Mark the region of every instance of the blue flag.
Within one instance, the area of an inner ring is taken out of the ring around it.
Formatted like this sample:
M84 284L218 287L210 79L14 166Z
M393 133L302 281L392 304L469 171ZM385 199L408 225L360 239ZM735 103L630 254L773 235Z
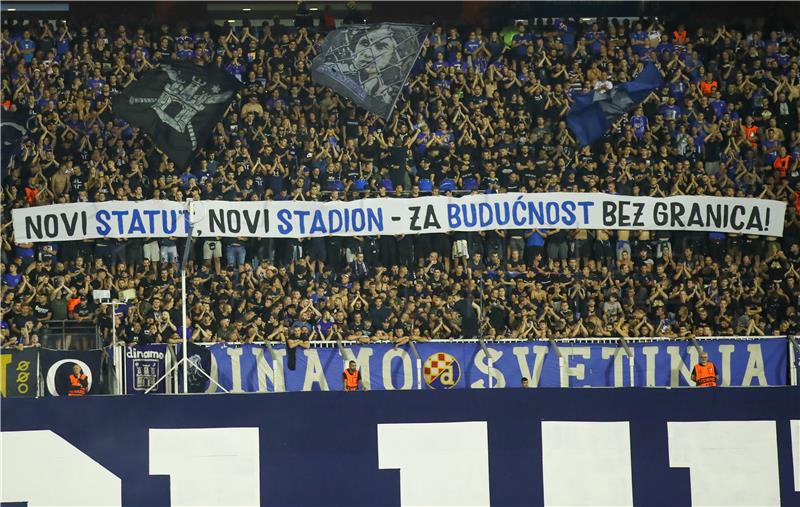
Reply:
M582 146L589 145L604 135L615 121L646 99L649 94L663 86L663 79L658 69L652 63L648 63L640 74L632 81L615 86L609 91L594 91L574 96L574 102L567 116L567 124Z

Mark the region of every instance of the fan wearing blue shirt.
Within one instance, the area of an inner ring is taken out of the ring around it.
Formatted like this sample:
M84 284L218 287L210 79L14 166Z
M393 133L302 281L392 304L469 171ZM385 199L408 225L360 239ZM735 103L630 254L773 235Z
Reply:
M590 52L595 55L598 55L603 44L605 40L606 36L605 32L600 30L596 23L592 25L592 29L583 36L586 41Z
M438 55L440 52L443 56L445 52L446 39L442 31L441 25L434 28L434 32L429 36L429 40L431 45L434 49L434 54Z
M719 119L723 116L727 109L727 102L721 98L721 92L717 91L713 100L709 101L709 106L714 112L716 118Z
M518 23L517 28L517 33L512 38L512 47L517 58L523 58L527 53L527 46L531 44L532 38L531 34L526 31L526 26L522 23Z
M676 120L681 113L681 109L676 104L675 98L669 97L667 104L662 105L659 109L659 114L665 117L666 120Z
M441 69L446 69L449 67L449 63L445 59L444 53L438 53L436 56L436 60L432 62L431 67L433 70L437 71Z
M549 235L549 229L530 229L523 234L526 240L525 241L526 246L524 254L526 264L533 265L533 261L537 255L543 255L544 252L545 240Z
M237 56L234 60L225 67L226 71L233 75L237 79L241 81L243 74L245 70L245 66L240 63L240 62Z
M10 264L8 268L10 270L3 275L3 281L9 289L14 289L18 286L22 279L21 275L17 273L17 268L16 264Z
M481 42L474 31L470 31L468 38L464 44L464 51L467 55L469 57L473 56L476 51L480 48Z
M67 53L70 49L71 36L65 26L59 30L59 34L58 39L56 43L56 50L58 55L63 55Z
M184 41L181 45L181 47L176 51L176 55L177 59L184 60L191 60L194 56L194 50L190 46L189 41Z
M664 53L665 51L670 54L674 51L674 47L673 43L669 41L668 35L662 34L660 41L656 48L657 53L660 55Z
M455 68L456 71L464 73L467 72L468 66L467 62L463 60L462 54L460 52L456 54L454 59L451 63L451 67Z
M683 99L688 88L687 82L681 79L669 83L669 96L673 97L677 100L681 100Z
M633 53L642 56L646 51L646 45L645 43L649 37L647 32L642 29L641 23L636 23L634 31L631 33L630 37Z
M180 33L175 39L175 43L181 47L186 42L190 43L194 40L192 36L188 34L188 30L185 26L180 29Z
M107 82L103 78L99 69L95 69L93 75L93 76L87 79L87 85L91 90L96 91L103 86Z
M646 116L645 116L641 107L638 107L635 112L635 113L630 119L630 125L634 128L634 133L637 139L642 139L647 130L648 126L648 120Z
M31 33L26 29L23 33L22 39L18 42L17 46L26 62L30 64L35 54L36 48L36 44L31 38Z
M780 47L780 51L774 54L774 58L781 67L787 67L791 62L791 57L786 48L786 46L782 45Z

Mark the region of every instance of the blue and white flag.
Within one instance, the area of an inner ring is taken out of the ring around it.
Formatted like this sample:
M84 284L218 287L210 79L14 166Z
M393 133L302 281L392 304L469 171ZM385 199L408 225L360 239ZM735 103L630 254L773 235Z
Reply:
M663 79L658 69L652 63L648 63L640 74L632 81L615 86L610 90L598 90L573 96L574 102L567 116L567 124L582 146L591 144L603 136L613 124L625 113L631 110L645 99L652 92L663 86Z

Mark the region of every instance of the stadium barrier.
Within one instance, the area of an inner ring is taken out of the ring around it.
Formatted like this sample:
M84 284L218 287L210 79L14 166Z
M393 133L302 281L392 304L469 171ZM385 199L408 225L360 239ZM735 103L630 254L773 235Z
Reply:
M366 389L404 390L520 387L523 376L531 387L692 387L691 370L698 361L700 349L705 350L719 371L720 386L796 386L799 349L795 337L777 337L715 337L686 340L669 340L661 338L590 338L547 340L453 340L410 343L399 347L391 343L313 342L308 349L298 348L291 350L281 343L229 344L190 344L187 356L211 376L212 382L193 368L189 368L190 392L266 392L328 390L342 389L342 373L351 359L356 361ZM68 389L66 382L73 364L78 363L91 377L94 387L91 394L177 393L182 370L176 369L162 382L154 385L182 356L181 345L149 344L111 347L94 351L4 350L1 375L3 396L37 396L64 395Z
M267 394L238 395L49 397L39 400L20 398L4 400L0 416L2 456L0 502L26 502L30 505L89 506L197 505L212 506L313 506L620 505L800 505L800 389L792 386L755 389L458 389L448 393L412 390L404 392Z
M60 320L50 320L45 322L44 329L42 336L41 345L45 348L60 350L66 350L85 345L83 348L98 348L102 346L102 341L99 328L95 323L90 321Z

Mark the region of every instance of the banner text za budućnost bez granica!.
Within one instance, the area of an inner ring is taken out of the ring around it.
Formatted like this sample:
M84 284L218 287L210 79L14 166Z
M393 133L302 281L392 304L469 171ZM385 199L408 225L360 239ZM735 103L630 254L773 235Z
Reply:
M507 193L451 197L435 196L405 199L375 198L350 201L259 201L249 202L197 201L190 204L168 201L77 203L16 209L11 210L16 242L32 242L105 238L154 238L187 235L193 224L196 237L260 237L293 238L336 235L340 236L421 234L460 231L465 232L498 229L599 229L716 231L759 235L782 236L786 203L764 199L699 196L678 196L666 198L637 197L590 193L559 193L537 194Z

